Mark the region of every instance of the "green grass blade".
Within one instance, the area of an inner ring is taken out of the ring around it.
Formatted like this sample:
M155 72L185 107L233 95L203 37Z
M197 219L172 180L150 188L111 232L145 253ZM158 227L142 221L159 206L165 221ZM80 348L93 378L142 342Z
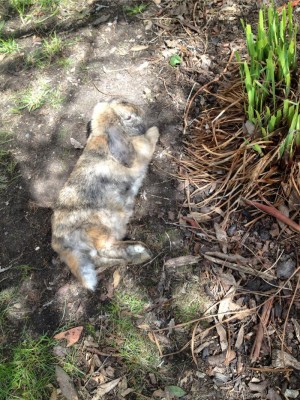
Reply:
M293 24L292 7L291 2L289 2L288 5L288 28L289 32L288 33L290 38L293 37Z
M282 18L280 22L280 39L282 44L285 43L285 39L286 25L286 8L284 7L282 11Z

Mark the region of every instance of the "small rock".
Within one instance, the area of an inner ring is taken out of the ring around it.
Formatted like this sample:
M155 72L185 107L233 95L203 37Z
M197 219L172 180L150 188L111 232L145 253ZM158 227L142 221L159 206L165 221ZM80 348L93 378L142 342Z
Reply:
M286 389L284 393L284 396L288 398L294 399L298 398L299 394L299 390Z

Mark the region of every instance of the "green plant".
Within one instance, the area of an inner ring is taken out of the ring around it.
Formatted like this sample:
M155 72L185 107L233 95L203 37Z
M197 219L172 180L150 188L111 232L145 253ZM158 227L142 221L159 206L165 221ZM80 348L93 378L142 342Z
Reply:
M119 352L130 367L131 369L140 370L143 374L143 370L154 370L160 362L160 358L156 346L135 326L134 319L144 308L146 303L139 294L126 291L123 289L117 292L114 300L110 305L108 309L109 319L111 323L112 335L112 345L117 347ZM115 343L115 338L117 339Z
M30 112L35 110L41 107L46 103L56 107L60 106L64 99L61 94L59 90L52 88L49 83L45 82L36 82L38 83L31 88L26 90L19 95L15 102L15 107L12 111L18 112L22 110L26 109Z
M25 62L26 66L31 67L31 66L44 67L49 65L55 56L56 56L61 52L63 48L63 44L62 39L58 37L56 33L50 35L48 39L43 39L41 47L30 52L25 56Z
M169 64L173 67L174 67L181 64L182 62L182 60L180 56L176 54L175 54L171 56L169 60Z
M54 368L52 350L53 341L44 335L37 340L29 338L19 343L14 347L2 349L0 354L2 361L0 365L0 399L10 399L35 400L45 398L49 398L49 393L47 393L47 385L53 381L54 377Z
M65 357L59 362L66 373L74 378L82 377L86 374L85 373L79 369L77 365L79 362L78 352L76 347L73 347L67 350L69 351L67 352Z
M21 275L23 279L24 279L29 276L32 271L34 268L32 266L28 265L19 265L17 268Z
M59 58L56 63L60 66L64 68L64 69L68 69L69 68L74 64L74 60L72 58L68 57L61 57L63 58Z
M25 12L25 10L33 4L33 0L10 0L10 4L13 9L21 16L23 16Z
M279 158L287 157L291 161L300 147L300 129L299 98L296 80L292 81L297 73L297 63L296 38L298 27L293 21L292 6L289 2L287 9L283 7L281 17L278 11L273 5L259 11L259 18L256 38L253 33L251 25L242 23L245 32L248 54L248 61L242 62L240 55L236 52L236 57L240 65L240 73L244 83L245 90L247 94L246 111L247 118L261 134L263 139L277 145ZM261 156L265 153L257 143L254 148Z
M52 9L56 7L59 4L60 0L38 0L36 1L41 8L46 9Z
M8 39L0 39L0 53L5 54L9 54L14 53L19 51L19 48L17 43L14 39L10 38Z
M125 8L125 12L129 15L134 16L144 12L147 9L148 5L149 4L142 3L141 4L133 6L126 6Z
M44 39L42 43L43 53L47 59L51 60L52 58L62 50L62 42L61 38L58 37L56 33L52 34L47 41L47 39Z

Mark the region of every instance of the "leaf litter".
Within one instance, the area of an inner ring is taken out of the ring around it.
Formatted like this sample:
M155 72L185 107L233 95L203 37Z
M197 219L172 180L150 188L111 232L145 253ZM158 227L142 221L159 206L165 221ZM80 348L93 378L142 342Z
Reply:
M200 178L196 176L195 167L184 160L184 171L189 168L191 173L184 175L184 189L189 195L181 210L180 229L187 233L186 238L194 249L199 249L192 254L174 258L166 257L163 264L164 271L158 276L161 284L159 294L141 316L134 316L132 312L125 310L141 329L147 331L147 339L157 346L163 362L169 362L176 354L188 361L192 359L200 366L205 378L210 377L213 384L229 396L239 398L242 388L241 377L247 375L251 377L249 358L253 343L257 342L254 353L257 360L253 368L268 367L270 373L277 373L274 369L280 368L287 373L298 364L296 358L281 357L271 349L281 346L286 315L284 304L288 301L295 303L293 308L299 309L299 298L291 298L293 280L297 271L284 281L277 281L274 270L277 257L276 248L272 247L269 238L262 239L265 224L267 232L275 222L261 223L260 219L253 222L252 217L257 218L258 214L245 208L243 213L235 214L239 201L237 191L244 183L239 180L242 170L235 170L234 156L242 154L239 150L231 149L232 139L225 136L227 146L220 147L219 135L224 135L223 128L227 124L235 138L241 138L235 127L242 122L238 114L241 107L240 97L234 90L226 92L226 98L220 93L216 96L208 84L200 101L200 105L209 107L199 122L204 131L204 139L200 153L196 148L197 141L196 136L191 136L193 142L188 151L197 161L206 162ZM214 39L222 38L213 51L230 58L230 49L225 47L227 38L221 36L220 22L229 17L233 20L238 19L242 6L218 3L204 4L173 1L156 10L153 25L160 35L166 36L167 32L174 43L166 42L167 47L178 50L181 62L174 70L177 82L181 81L204 83L214 75L217 64L211 50L207 50L207 36L197 42L196 37L202 23ZM81 364L88 373L89 379L84 381L85 397L98 396L114 396L119 388L122 396L136 396L115 367L123 356L117 350L106 345L102 348L89 337L80 343L80 334L72 344L67 345L81 350L85 360ZM197 388L202 382L194 369L178 385L168 386L152 378L150 387L153 397L166 396L196 398ZM259 382L251 381L248 385L249 390L258 393L268 392L266 396L276 398L276 390L268 387L269 383L264 377L267 372L262 369ZM105 281L106 292L101 298L104 302L114 298L115 292L122 284L119 271L115 271L111 282ZM295 323L295 331L290 331L285 340L286 347L296 356L295 339L299 340ZM225 191L220 179L225 170L233 186L229 191ZM204 304L199 308L202 299L198 298L197 311L193 314L194 299L200 292L205 294ZM251 167L253 156L249 150L249 163L253 181L259 176L259 170ZM148 45L136 45L127 48L136 53L148 51ZM298 202L291 199L295 192L287 185L285 192L289 204ZM206 97L215 98L224 106L220 112ZM101 320L101 331L105 331L108 324L104 315ZM268 301L273 303L272 313L266 313ZM246 187L254 197L256 187ZM265 178L268 182L276 179L271 174ZM211 168L214 163L218 171L213 175ZM210 153L206 161L202 149ZM232 167L226 168L226 161L232 161ZM180 282L178 289L173 291L174 283ZM248 150L246 143L241 143L242 150ZM256 230L248 231L247 223ZM82 146L80 142L73 142L73 146ZM264 335L258 336L260 325ZM116 337L120 346L123 337ZM110 75L112 68L106 68L106 73ZM190 125L187 112L185 124ZM213 136L215 146L209 147ZM188 307L179 310L180 303ZM275 361L270 363L271 352ZM214 84L221 79L217 75ZM161 48L161 57L166 49ZM213 156L218 158L212 163ZM246 9L250 6L246 0ZM226 66L223 75L228 72ZM177 296L181 301L175 302Z

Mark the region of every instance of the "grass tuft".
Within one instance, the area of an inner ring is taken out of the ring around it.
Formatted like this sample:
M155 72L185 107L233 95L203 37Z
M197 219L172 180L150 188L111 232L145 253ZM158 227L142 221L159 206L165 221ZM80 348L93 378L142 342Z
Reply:
M64 99L62 95L58 89L52 88L50 84L46 82L39 82L34 86L26 90L19 95L15 102L15 108L12 110L15 112L19 112L26 109L30 112L42 107L43 105L48 104L56 108L61 105Z
M148 6L148 4L142 3L141 4L133 6L125 6L125 11L128 15L133 16L143 13L147 8Z
M135 319L145 308L146 302L139 293L128 292L120 289L117 292L114 300L109 307L108 312L113 334L111 337L112 345L118 348L118 351L122 356L130 368L136 370L139 375L145 372L143 371L155 370L161 361L156 346L151 342L150 342L148 337L142 333L143 332L136 327Z
M54 368L52 350L52 340L44 335L37 340L27 339L12 348L6 348L1 351L1 357L3 361L0 365L0 399L12 399L33 400L49 398L49 394L46 386L54 380Z
M10 54L15 53L19 51L19 47L17 43L14 39L10 38L8 39L0 39L0 53L5 54Z

